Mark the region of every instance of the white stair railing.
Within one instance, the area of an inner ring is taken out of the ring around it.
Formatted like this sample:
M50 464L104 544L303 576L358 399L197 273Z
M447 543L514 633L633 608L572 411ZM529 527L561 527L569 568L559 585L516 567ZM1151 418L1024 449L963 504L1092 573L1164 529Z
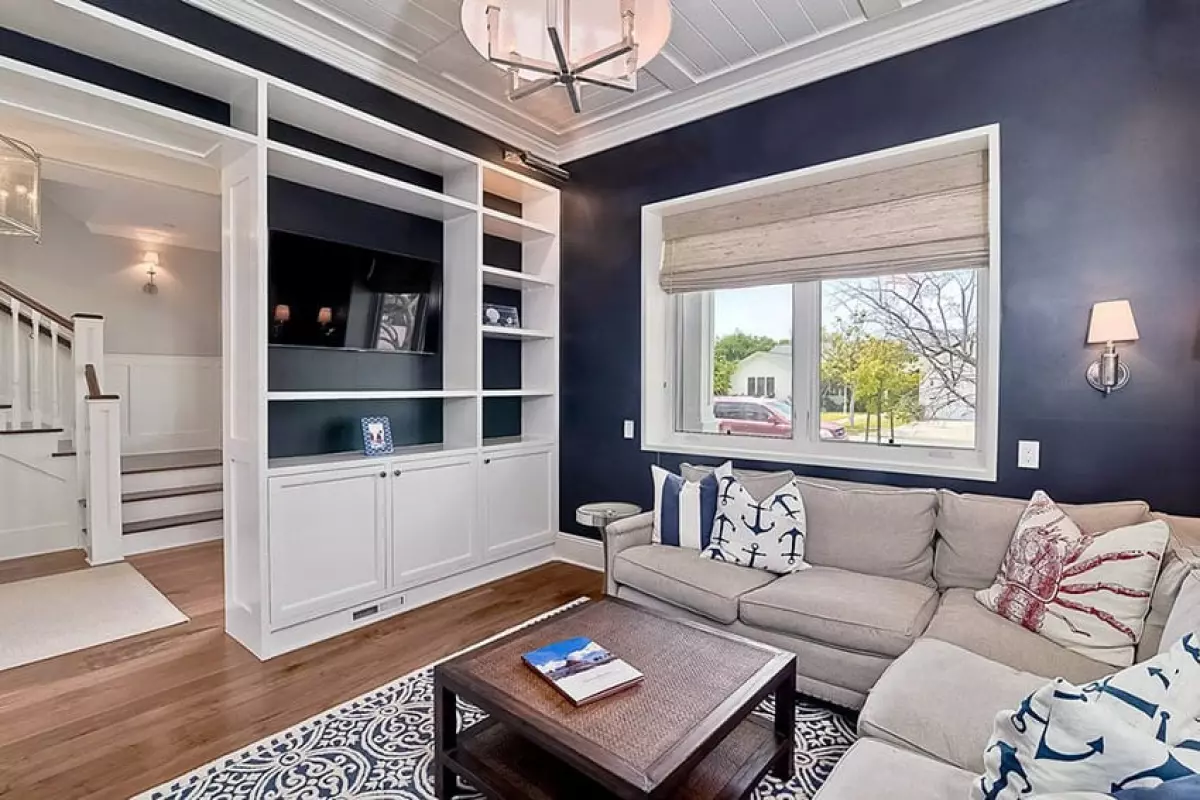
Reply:
M85 534L84 539L88 563L94 566L123 560L124 554L121 491L121 449L120 400L117 395L103 395L94 364L85 364L84 377L87 392L84 399L85 413L79 444L78 464L81 473L86 512Z
M71 369L82 370L82 364L73 365L71 359L63 357L67 348L72 348L77 337L73 321L55 313L0 281L0 311L8 314L7 325L0 326L0 405L11 406L0 417L0 423L15 427L50 427L63 429L70 436L82 410L82 400L65 413L62 400L65 386L75 385L82 392L82 372L77 379L72 377ZM99 334L100 354L90 347L88 355L102 365L103 336ZM104 321L94 320L101 328Z

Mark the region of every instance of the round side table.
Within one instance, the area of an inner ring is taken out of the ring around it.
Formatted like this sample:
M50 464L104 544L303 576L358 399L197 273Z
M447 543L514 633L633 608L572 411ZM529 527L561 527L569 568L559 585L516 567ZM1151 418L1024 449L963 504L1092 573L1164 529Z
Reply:
M582 505L576 509L576 521L581 525L595 529L599 532L603 550L604 570L607 576L608 554L607 538L603 535L606 526L617 520L634 516L641 513L643 509L635 503L615 502L599 502Z

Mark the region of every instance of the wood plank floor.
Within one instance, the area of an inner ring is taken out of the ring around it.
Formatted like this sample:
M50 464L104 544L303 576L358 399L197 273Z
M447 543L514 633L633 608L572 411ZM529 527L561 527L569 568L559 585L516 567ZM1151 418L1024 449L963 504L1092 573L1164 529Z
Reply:
M562 563L549 564L264 663L223 633L222 550L219 542L135 557L132 564L191 618L189 623L0 673L0 798L127 798L289 726L536 615L584 595L598 597L602 590L600 574ZM77 554L57 554L0 566L0 583L85 567Z

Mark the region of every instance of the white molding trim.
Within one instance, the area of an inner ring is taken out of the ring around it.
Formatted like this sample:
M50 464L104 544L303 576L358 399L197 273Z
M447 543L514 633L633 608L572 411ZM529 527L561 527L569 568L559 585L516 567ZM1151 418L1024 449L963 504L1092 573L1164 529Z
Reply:
M265 7L257 0L185 0L191 5L291 48L426 107L515 147L526 150L553 161L557 161L557 145L543 134L532 132L485 111L478 106L437 89L399 69L296 22L276 11ZM532 125L539 125L533 118L517 113Z
M602 541L563 532L558 532L554 546L554 560L601 572L604 572L604 563L603 546Z
M0 562L12 559L21 558L55 552L83 549L78 528L73 527L70 521L34 525L0 531Z
M435 86L338 39L291 18L262 0L185 0L193 6L311 56L516 147L524 149L557 163L564 163L802 86L1066 2L1062 0L981 0L932 13L909 22L818 53L763 72L753 66L786 55L790 50L770 52L733 70L709 76L692 87L670 95L651 94L635 103L581 118L572 125L557 130L515 107L476 91L449 75L441 78L480 99L480 104ZM380 48L380 40L350 26L340 25L346 32ZM409 62L412 56L396 51L397 58Z

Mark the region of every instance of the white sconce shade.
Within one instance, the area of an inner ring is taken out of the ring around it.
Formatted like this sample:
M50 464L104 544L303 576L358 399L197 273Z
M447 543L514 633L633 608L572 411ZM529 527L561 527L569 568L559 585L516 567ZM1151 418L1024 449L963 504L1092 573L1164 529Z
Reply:
M1138 341L1139 334L1129 300L1116 300L1097 303L1093 305L1087 341L1088 344L1104 344L1112 342L1121 342Z
M40 204L40 156L31 146L0 134L0 235L28 236L40 239L41 229Z
M279 304L275 306L274 313L274 321L277 323L285 323L289 321L291 315L290 310L290 306L285 304Z
M329 325L332 321L332 309L329 307L321 307L318 312L317 320L319 325Z

